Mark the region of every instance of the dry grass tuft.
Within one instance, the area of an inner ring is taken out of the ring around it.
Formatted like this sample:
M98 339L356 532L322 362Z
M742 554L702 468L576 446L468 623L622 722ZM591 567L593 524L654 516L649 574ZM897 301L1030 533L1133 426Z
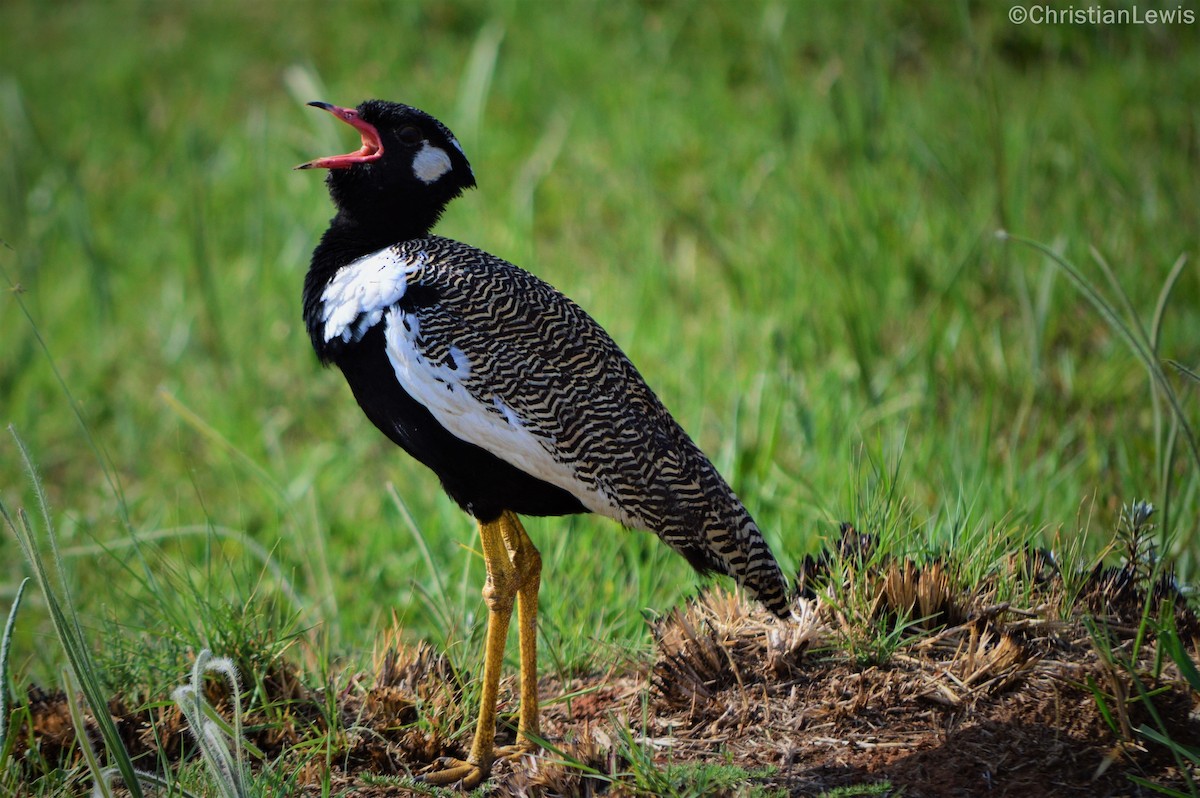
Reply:
M655 693L671 706L696 708L699 703L711 701L718 692L736 685L742 689L771 678L786 678L797 671L805 654L822 635L815 601L799 598L795 601L794 618L783 622L756 605L747 603L736 593L724 590L712 590L653 624L652 631L659 654L650 678Z
M373 654L375 672L370 687L365 686L368 676L359 674L352 678L339 703L341 722L346 731L347 756L353 768L388 774L405 774L442 756L463 754L453 737L466 719L467 709L463 701L463 683L445 656L423 641L411 646L400 641L399 631L394 623Z
M920 567L911 560L890 563L883 571L881 588L882 610L895 617L910 618L919 626L929 629L944 625L961 623L965 619L966 610L963 594L949 568L938 559Z

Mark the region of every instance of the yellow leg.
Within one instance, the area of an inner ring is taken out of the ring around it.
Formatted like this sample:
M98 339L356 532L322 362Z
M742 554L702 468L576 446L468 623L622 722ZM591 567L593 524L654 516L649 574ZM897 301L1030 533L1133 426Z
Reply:
M537 619L541 566L541 557L515 514L506 511L501 517L506 547L511 554L518 577L517 603L520 663L520 713L517 744L503 753L508 756L531 752L538 746L533 737L540 737L537 662Z
M532 750L535 745L528 734L538 735L537 675L536 670L536 628L537 594L540 577L541 559L516 516L507 511L496 520L479 524L487 575L483 593L489 612L484 661L482 692L474 740L466 761L449 758L442 760L443 769L424 775L420 781L439 786L458 784L464 789L472 789L486 779L497 753L495 746L495 723L498 686L514 599L518 600L518 616L521 659L521 712L516 750L503 749L501 755L508 756Z

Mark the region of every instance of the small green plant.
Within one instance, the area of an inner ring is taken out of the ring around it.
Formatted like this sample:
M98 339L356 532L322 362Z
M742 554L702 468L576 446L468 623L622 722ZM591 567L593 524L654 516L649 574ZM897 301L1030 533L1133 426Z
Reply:
M778 770L773 767L747 769L733 764L717 763L681 763L667 765L664 770L665 781L673 786L674 792L670 793L685 798L700 798L713 795L731 795L749 798L782 798L787 795L787 789L765 787L754 782L770 779Z
M240 681L232 659L215 657L206 649L200 652L194 663L190 682L177 688L172 695L182 711L199 746L204 761L220 794L226 798L248 798L242 724L242 702ZM233 729L229 728L203 697L203 677L210 672L224 676L228 682L233 703Z
M1142 500L1122 507L1115 540L1123 550L1124 563L1111 590L1118 593L1133 590L1143 605L1129 645L1119 647L1105 617L1084 619L1100 662L1100 677L1089 675L1085 681L1100 714L1118 743L1116 749L1099 764L1095 775L1103 774L1121 754L1139 748L1141 740L1163 745L1175 759L1178 772L1188 789L1186 793L1155 783L1131 773L1128 777L1139 785L1170 796L1199 796L1194 772L1200 764L1200 752L1173 739L1154 701L1173 688L1162 682L1164 664L1173 661L1189 690L1200 695L1200 675L1176 629L1177 596L1172 594L1169 563L1159 556L1153 542L1152 505ZM1153 722L1135 725L1133 710L1138 707ZM1157 645L1150 665L1143 664L1143 654L1154 641Z
M1130 776L1131 781L1165 795L1200 797L1200 783L1196 780L1200 770L1200 749L1186 745L1172 737L1169 730L1152 703L1150 694L1139 680L1135 680L1134 684L1155 725L1141 724L1136 731L1138 736L1152 743L1165 747L1171 754L1188 789L1186 793L1161 786L1135 775ZM1156 630L1159 647L1175 665L1191 692L1193 701L1200 697L1200 670L1180 636L1174 620L1174 613L1168 610L1163 613Z
M614 744L616 760L627 763L624 772L612 775L613 785L620 785L640 796L660 796L664 798L701 798L712 795L733 795L760 798L780 794L755 785L753 781L768 778L776 771L772 768L749 770L728 763L686 762L659 762L654 743L639 737L634 729L625 723L613 722L616 733ZM642 728L648 728L649 706L643 701L642 716Z
M203 762L221 798L250 798L248 774L245 763L245 741L243 736L241 687L236 668L231 659L214 657L206 648L197 655L189 682L178 687L172 695L198 744ZM203 693L204 676L210 672L226 677L233 703L233 727L229 726L205 699ZM93 798L111 796L111 780L119 774L116 768L99 769L86 734L79 734L79 738L90 770L96 775ZM194 794L153 773L135 770L138 781L158 787L177 790L183 798L197 798ZM83 715L72 700L71 715L77 729L83 729Z
M874 796L881 796L885 798L902 795L902 791L898 791L889 781L883 781L870 784L854 785L839 787L823 792L816 798L870 798Z
M1176 740L1155 705L1155 699L1168 691L1170 686L1147 686L1147 679L1157 680L1158 674L1148 673L1139 668L1128 656L1117 654L1105 629L1092 621L1089 626L1103 669L1104 685L1089 675L1086 684L1102 716L1118 743L1117 749L1101 762L1096 771L1097 777L1111 766L1120 752L1137 747L1140 740L1163 746L1174 758L1178 772L1186 787L1186 792L1155 783L1135 774L1128 774L1128 778L1138 785L1175 798L1197 798L1200 794L1196 774L1200 767L1200 751ZM1175 629L1172 608L1165 606L1161 620L1153 624L1159 646L1176 665L1192 693L1200 695L1200 673ZM1133 706L1140 706L1153 724L1142 723L1135 727L1131 714Z

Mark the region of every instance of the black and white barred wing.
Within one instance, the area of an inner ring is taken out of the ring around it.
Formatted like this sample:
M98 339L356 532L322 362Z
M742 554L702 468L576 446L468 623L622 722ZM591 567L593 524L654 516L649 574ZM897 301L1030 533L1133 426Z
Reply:
M452 242L425 239L428 268L414 270L412 277L426 292L426 303L400 303L385 316L388 355L403 386L452 433L485 449L531 475L572 493L589 509L634 527L654 529L653 517L668 507L647 508L647 492L654 486L684 487L686 465L678 450L676 425L608 335L574 303L535 277L486 254ZM431 240L452 249L453 258L431 246ZM669 500L674 494L665 488L660 495Z

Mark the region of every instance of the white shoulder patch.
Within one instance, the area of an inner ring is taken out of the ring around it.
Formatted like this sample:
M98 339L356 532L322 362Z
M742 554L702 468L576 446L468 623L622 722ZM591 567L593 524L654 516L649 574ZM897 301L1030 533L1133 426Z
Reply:
M399 301L405 294L409 277L426 264L423 254L413 258L403 255L393 246L358 259L337 271L321 295L321 318L324 324L324 340L328 342L338 338L346 342L360 340L367 331L381 320L385 310Z
M426 184L434 183L452 169L452 163L448 154L442 149L425 142L414 158L413 163L413 171L416 177Z
M455 436L480 447L528 474L563 489L577 498L590 510L617 520L628 526L637 526L637 521L622 510L612 497L579 479L570 465L559 460L553 453L554 442L538 434L500 396L480 397L471 392L466 383L480 365L470 361L462 350L452 346L448 349L455 366L433 363L426 358L420 343L414 316L394 307L384 315L386 351L398 381L407 393L428 409L437 421Z

